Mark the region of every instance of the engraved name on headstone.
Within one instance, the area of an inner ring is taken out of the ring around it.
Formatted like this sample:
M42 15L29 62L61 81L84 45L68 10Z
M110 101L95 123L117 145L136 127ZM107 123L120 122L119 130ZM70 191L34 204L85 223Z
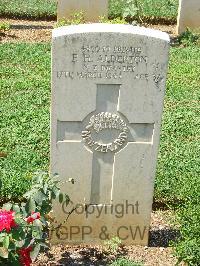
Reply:
M167 34L153 30L125 25L90 24L58 28L53 31L52 66L52 102L51 125L51 173L58 173L61 181L74 180L62 186L62 190L68 194L71 200L70 204L61 210L57 204L54 205L54 212L58 221L63 222L68 217L67 222L60 227L58 232L54 232L53 242L89 243L94 242L98 243L111 237L116 236L126 243L147 245L153 195L154 179L159 140L168 59L169 39Z

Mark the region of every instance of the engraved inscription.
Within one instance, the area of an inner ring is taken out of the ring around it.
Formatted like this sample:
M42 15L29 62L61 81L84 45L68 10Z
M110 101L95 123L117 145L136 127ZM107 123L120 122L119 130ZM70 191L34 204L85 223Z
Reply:
M91 190L89 204L108 203L112 198L112 189L114 177L114 171L115 155L133 143L147 143L152 146L154 130L154 124L140 123L132 123L122 114L118 112L118 107L120 100L120 84L97 84L96 103L96 110L88 115L81 121L57 121L58 128L57 131L57 142L70 143L73 145L80 145L81 140L83 146L92 153L92 167ZM141 169L143 166L143 157L140 163ZM101 190L101 187L106 187L107 191L105 193L105 189Z
M132 76L136 80L142 80L146 81L149 80L150 76L147 72L147 66L149 59L142 47L124 46L103 46L97 45L95 46L84 44L79 51L73 51L72 54L68 57L73 68L57 71L56 75L58 79L64 78L71 79L86 79L84 80L106 79L110 80L111 79L117 80L122 79L123 75L128 74Z
M89 123L86 127L84 131L82 131L82 137L84 141L87 145L88 146L94 150L97 151L105 153L109 151L114 152L116 151L127 142L128 134L127 136L128 130L128 128L125 122L121 119L119 115L110 113L108 112L101 112L91 117ZM119 133L118 137L111 142L109 143L101 143L97 141L94 141L93 137L92 136L92 131L94 131L98 134L101 130L102 131L106 129L114 129L119 131Z

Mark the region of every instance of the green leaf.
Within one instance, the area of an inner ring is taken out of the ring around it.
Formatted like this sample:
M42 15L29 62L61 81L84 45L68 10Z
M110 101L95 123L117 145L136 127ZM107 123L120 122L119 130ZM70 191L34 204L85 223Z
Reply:
M15 254L17 253L10 252L9 254L8 261L9 259L10 266L21 266L21 264L20 264L18 255ZM12 265L10 262L10 261L12 261Z
M25 205L21 207L21 210L23 217L27 217L28 214L26 210L26 204L23 204Z
M3 238L8 234L5 232L1 232L0 234L0 238L1 238L5 239Z
M15 222L19 225L20 225L24 223L23 216L22 218L21 213L18 213L15 217Z
M46 182L43 187L44 194L46 194L48 189L48 184Z
M57 196L55 197L58 197L60 193L60 189L55 186L52 188L53 193Z
M42 184L47 174L46 172L40 171L36 173L35 174L32 179L33 186L36 184Z
M8 249L10 240L9 235L6 235L4 238L3 243L3 247L6 249Z
M37 189L34 188L24 194L23 197L25 198L29 198L37 192Z
M36 219L33 223L33 225L41 228L43 226L41 221L38 219Z
M2 208L4 210L10 211L12 208L13 204L11 203L5 203Z
M35 211L36 207L35 200L31 197L28 201L26 205L26 209L28 213L32 213L30 212Z
M59 195L59 190L55 187L53 187L50 192L49 200L52 201L52 199L56 199Z
M8 258L9 252L8 254L8 249L4 248L5 247L0 247L0 257L4 258Z
M59 202L62 203L64 198L63 195L63 193L60 193L59 196Z
M36 226L32 232L32 234L33 238L38 239L42 239L43 233L41 229L39 228L41 227L37 227L36 229Z
M16 229L18 230L14 230L12 233L12 238L15 240L19 241L25 238L25 236L24 227L20 226Z
M26 237L24 240L24 247L26 247L26 248L33 244L34 243L34 239L31 237Z
M16 213L20 213L21 210L20 209L19 205L15 204L14 206L13 204L12 210L16 212Z
M16 241L16 247L20 248L24 246L25 240L23 239L24 240Z
M15 243L11 241L9 244L8 250L10 251L15 250L16 250L16 248Z
M45 217L43 216L41 216L40 220L43 224L43 226L47 226L48 225Z
M43 242L38 243L40 244L40 246L45 248L49 248L49 245Z
M36 261L35 260L37 257L39 253L40 249L40 244L37 244L34 248L32 252L31 251L30 256L32 260L32 261Z
M41 206L43 201L47 199L47 197L43 192L39 191L33 196L33 197L36 203L40 206Z
M3 243L4 239L4 235L3 237L0 233L0 243Z

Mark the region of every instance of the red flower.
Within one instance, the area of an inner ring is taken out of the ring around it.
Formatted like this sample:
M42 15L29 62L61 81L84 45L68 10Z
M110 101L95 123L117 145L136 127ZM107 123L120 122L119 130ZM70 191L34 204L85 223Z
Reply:
M17 226L17 224L15 222L14 217L14 213L16 212L4 210L0 210L0 232L5 229L8 233L11 229L12 228Z
M32 251L32 247L28 247L26 248L22 248L18 251L19 255L19 261L22 266L30 266L32 262L31 258L30 257L30 252Z
M32 212L31 216L27 217L26 220L27 223L34 223L32 222L38 219L40 219L40 217L41 217L39 212Z

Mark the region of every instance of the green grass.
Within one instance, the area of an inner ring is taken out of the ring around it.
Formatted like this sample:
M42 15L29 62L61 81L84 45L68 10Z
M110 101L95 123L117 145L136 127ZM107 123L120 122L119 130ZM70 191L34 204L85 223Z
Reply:
M48 170L49 160L49 115L50 93L50 45L44 44L5 44L0 46L0 55L1 65L0 74L2 79L0 85L0 151L7 154L7 158L0 158L0 176L3 181L3 188L0 194L3 197L17 197L23 193L28 189L29 177L34 171L41 169Z
M157 200L177 202L179 200L178 218L181 224L180 229L182 238L176 246L176 253L181 260L185 260L190 265L197 265L200 260L200 254L199 250L200 242L199 214L200 208L200 184L199 180L200 170L199 148L200 144L200 92L199 88L200 80L199 70L200 66L200 47L191 46L186 48L171 48L170 62L164 111L160 150L157 171L155 194ZM3 184L0 192L1 198L18 198L29 189L30 178L36 170L49 170L49 118L50 96L50 44L1 44L0 49L1 66L0 71L1 76L0 91L0 151L8 156L0 159L0 180ZM124 265L119 263L114 265Z
M138 263L128 259L124 258L120 258L118 259L111 264L109 265L112 266L140 266L144 265L142 263Z
M193 187L198 182L200 174L200 161L199 156L200 134L200 92L199 88L200 80L199 72L200 66L200 48L193 46L185 48L175 48L171 49L170 63L167 86L167 92L165 100L165 105L161 138L161 145L158 164L156 184L156 197L167 201L175 199L184 200L185 195L193 195Z
M6 16L17 17L42 18L44 17L49 18L56 18L56 0L0 0L0 15ZM178 0L138 0L139 5L141 10L140 13L142 17L152 18L163 18L172 19L174 23L177 16ZM123 9L126 5L126 0L110 0L109 7L109 16L114 17L122 15Z
M199 86L200 82L199 74L200 64L200 48L191 46L186 48L172 48L171 52L163 121L160 150L158 164L155 193L156 199L166 202L170 201L175 203L179 201L183 202L178 211L178 217L182 239L176 245L176 253L180 260L185 260L190 265L197 265L200 260L200 254L199 250L200 242L199 214L200 208L200 184L199 180L200 170L199 147L200 143L199 120L200 114L199 110L200 96ZM49 117L50 95L50 44L3 44L0 48L0 59L2 63L1 72L2 77L0 95L0 152L7 153L7 158L0 158L0 175L3 186L0 191L1 198L18 198L28 190L32 174L38 170L48 170L49 164ZM117 261L112 265L136 265L132 262L123 260Z
M0 15L4 16L19 17L40 18L45 17L49 18L54 17L55 19L56 15L56 0L0 0Z
M193 197L186 197L187 202L177 211L178 220L180 224L180 228L181 237L178 242L179 243L174 243L175 249L175 253L179 259L179 262L183 260L189 264L187 265L190 265L199 266L200 258L200 216L199 218L200 210L200 182L198 181L195 185L194 183L193 192Z
M199 180L200 174L200 159L199 155L200 139L200 78L199 74L200 66L200 47L191 46L186 48L173 48L171 51L171 56L167 86L167 93L165 101L165 105L162 130L160 151L158 163L156 183L155 194L158 199L165 202L169 201L178 206L177 212L177 216L180 228L181 237L178 242L174 244L176 253L180 262L183 260L189 265L198 266L200 259L200 219L199 215L200 211L200 184Z
M34 171L41 169L48 169L49 163L49 116L50 94L50 44L2 44L0 48L0 57L2 65L0 72L2 76L0 94L0 110L1 114L0 119L0 152L7 153L7 158L0 158L0 175L3 180L4 185L1 192L2 197L15 196L19 196L27 190L28 178ZM200 94L199 86L200 82L199 70L200 68L200 48L196 47L189 47L185 48L171 48L170 63L168 78L162 129L160 150L157 171L155 195L157 200L167 201L171 201L179 199L184 200L186 195L193 196L193 188L199 179L200 173L200 163L199 154L200 134L199 130L200 118L199 106Z

